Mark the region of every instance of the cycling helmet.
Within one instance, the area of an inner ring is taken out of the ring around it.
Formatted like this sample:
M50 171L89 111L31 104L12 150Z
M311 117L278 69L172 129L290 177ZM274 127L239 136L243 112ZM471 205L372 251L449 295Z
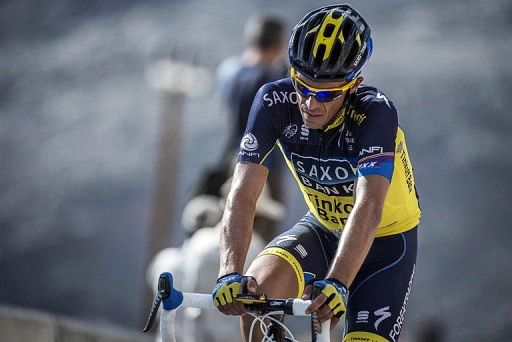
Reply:
M288 51L291 66L302 74L313 80L338 81L350 81L358 75L372 53L372 41L370 36L371 30L364 18L348 4L326 6L309 12L293 29L289 44Z

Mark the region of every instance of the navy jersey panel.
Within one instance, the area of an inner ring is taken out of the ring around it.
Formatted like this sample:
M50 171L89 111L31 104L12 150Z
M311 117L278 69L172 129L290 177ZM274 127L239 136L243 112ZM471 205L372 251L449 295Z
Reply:
M287 86L283 79L272 83L266 84L262 86L256 95L249 114L246 130L241 142L239 156L238 160L244 162L250 162L264 165L268 167L269 161L267 157L281 134L285 120L289 118L289 111L298 106L285 106L291 102L297 103L297 95L293 90L293 86L290 90L291 83Z

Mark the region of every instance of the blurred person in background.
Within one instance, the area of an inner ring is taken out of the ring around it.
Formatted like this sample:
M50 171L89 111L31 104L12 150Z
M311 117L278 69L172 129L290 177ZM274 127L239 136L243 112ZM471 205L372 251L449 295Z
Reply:
M250 109L255 95L261 86L269 82L284 78L287 73L287 66L284 56L286 41L285 33L286 25L282 18L272 15L254 15L249 19L244 28L244 39L246 47L240 55L229 57L220 64L217 72L218 94L223 110L228 115L229 127L227 143L222 154L220 164L222 168L231 170L233 157L237 155L240 142L246 127ZM281 174L283 167L282 161L277 156L276 152L270 158L274 160L271 166L274 171L268 180L272 197L277 200L283 201L283 188Z
M362 84L361 71L373 52L370 27L360 13L346 3L322 7L309 13L295 26L290 39L288 52L292 77L267 84L258 91L251 109L221 226L221 264L218 281L212 292L214 303L222 313L241 316L246 339L252 318L245 314L245 306L233 299L238 292L263 293L275 298L301 297L314 300L305 312L317 312L320 322L332 319L333 327L346 311L344 341L398 341L415 272L417 245L417 229L421 214L404 133L398 124L397 110L392 102L377 88ZM308 212L297 224L274 239L244 272L244 265L252 234L255 204L269 174L268 156L277 142L309 208Z

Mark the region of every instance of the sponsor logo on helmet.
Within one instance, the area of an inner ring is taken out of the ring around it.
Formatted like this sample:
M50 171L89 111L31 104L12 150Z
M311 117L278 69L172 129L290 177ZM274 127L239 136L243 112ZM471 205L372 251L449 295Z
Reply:
M290 124L284 129L283 134L284 134L286 138L290 138L294 136L297 133L298 129L297 125L295 124Z
M256 138L252 133L248 133L242 138L240 146L243 149L247 151L255 151L259 146L258 142Z
M365 51L367 46L367 42L365 41L353 64L354 67L356 67L359 63Z

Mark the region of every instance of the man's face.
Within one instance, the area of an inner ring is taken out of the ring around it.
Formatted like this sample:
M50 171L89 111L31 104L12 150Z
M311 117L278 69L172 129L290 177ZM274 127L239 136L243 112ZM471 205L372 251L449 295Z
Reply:
M362 78L358 78L353 84L354 85L342 93L342 95L328 102L322 102L318 101L317 97L312 94L306 96L299 91L297 91L299 102L298 104L300 109L301 115L305 124L312 129L320 129L326 126L330 123L334 116L338 114L341 108L343 102L349 91L352 92L356 90L358 85L362 80ZM295 75L297 83L297 85L308 86L315 92L317 90L327 90L339 88L348 83L346 82L320 82L309 79L297 72Z

